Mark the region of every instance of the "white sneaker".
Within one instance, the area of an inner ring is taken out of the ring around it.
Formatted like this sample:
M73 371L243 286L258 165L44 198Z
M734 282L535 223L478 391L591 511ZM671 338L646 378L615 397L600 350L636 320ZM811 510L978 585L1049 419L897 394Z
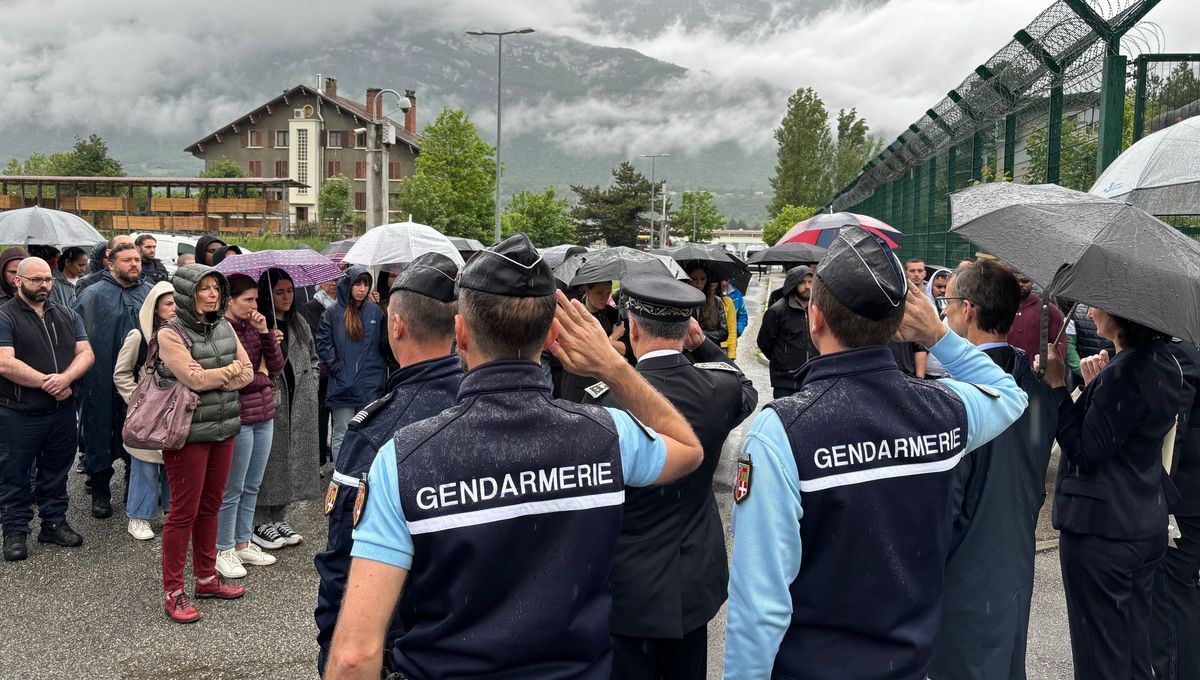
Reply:
M247 572L242 563L238 555L233 549L218 551L215 567L218 573L225 578L242 578L246 576Z
M290 528L286 521L282 521L274 524L276 530L284 540L287 545L292 546L303 543L303 537Z
M127 530L129 534L138 540L144 541L153 539L155 535L148 521L143 519L130 518L128 523Z
M243 565L264 566L275 564L277 560L275 556L265 553L255 544L251 542L244 548L236 551L236 556Z
M262 548L268 550L275 550L283 548L288 544L272 523L256 526L251 537L252 542Z

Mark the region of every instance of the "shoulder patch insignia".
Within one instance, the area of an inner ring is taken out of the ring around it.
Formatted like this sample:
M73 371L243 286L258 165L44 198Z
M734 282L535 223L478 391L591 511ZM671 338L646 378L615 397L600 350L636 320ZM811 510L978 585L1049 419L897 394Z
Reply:
M715 370L726 371L736 373L738 369L727 363L718 361L716 362L704 362L692 364L695 368L705 370Z
M351 429L359 429L367 419L387 405L393 397L393 393L390 393L372 402L356 413L354 417L349 421L347 427Z
M368 487L367 474L364 473L359 482L357 495L354 502L352 520L354 528L356 527L360 520L365 509L365 505L368 494Z
M591 397L597 399L604 395L610 388L603 382L599 382L585 388L585 392Z
M325 496L324 511L324 515L329 515L335 507L340 485L335 481L331 480Z
M985 395L993 399L997 399L1001 396L1000 392L990 386L974 383L969 383Z
M749 495L751 490L752 474L752 463L749 454L742 454L738 459L734 488L734 501L739 504L745 500Z

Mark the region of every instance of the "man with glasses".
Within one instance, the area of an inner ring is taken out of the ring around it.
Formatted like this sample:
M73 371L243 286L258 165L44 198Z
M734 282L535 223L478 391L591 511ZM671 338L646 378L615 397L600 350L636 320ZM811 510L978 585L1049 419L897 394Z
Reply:
M980 349L1011 377L1028 397L1028 408L1009 428L960 462L954 472L953 496L954 531L945 571L943 617L928 674L932 680L1010 678L1025 678L1026 635L1034 576L1035 528L1046 490L1045 478L1056 428L1057 413L1050 400L1049 388L1032 370L1024 352L1011 346L1005 339L1021 301L1021 285L1006 267L991 260L959 266L938 302L950 329Z
M3 559L10 562L27 558L26 541L33 516L32 504L36 501L42 526L37 541L78 548L84 540L66 523L68 473L77 445L78 430L75 423L76 383L93 363L93 355L79 315L49 299L53 281L49 265L39 257L22 259L16 273L17 296L0 306L0 433L0 521L3 525ZM35 489L30 491L30 469L36 463Z

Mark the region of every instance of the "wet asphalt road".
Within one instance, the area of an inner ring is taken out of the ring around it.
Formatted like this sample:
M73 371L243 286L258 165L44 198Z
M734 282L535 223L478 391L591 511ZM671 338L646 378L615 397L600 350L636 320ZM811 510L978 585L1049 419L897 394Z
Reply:
M138 542L125 533L124 506L115 505L116 516L108 520L91 519L80 475L70 475L72 505L67 519L86 538L83 548L69 549L35 543L36 519L30 542L30 559L19 563L0 563L0 678L192 679L213 678L315 678L315 629L312 619L317 580L311 560L324 543L324 521L318 501L294 505L288 520L307 540L303 545L277 552L278 565L250 569L245 599L229 602L202 600L197 605L205 618L189 627L167 621L162 611L159 541ZM1038 554L1028 657L1029 678L1036 680L1071 678L1066 616L1056 550ZM756 360L754 338L769 282L756 279L747 296L751 322L740 344L738 362L760 389L760 406L770 398L770 387L766 367ZM714 486L728 528L735 450L751 417L730 437ZM723 610L709 628L709 678L721 678L725 614Z

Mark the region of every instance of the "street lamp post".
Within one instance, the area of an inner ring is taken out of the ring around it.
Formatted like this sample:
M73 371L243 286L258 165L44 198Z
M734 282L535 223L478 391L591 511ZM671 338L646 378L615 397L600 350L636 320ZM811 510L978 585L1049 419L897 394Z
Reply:
M497 48L497 110L496 133L495 173L495 211L494 238L497 243L501 240L501 120L502 72L502 55L503 37L507 35L526 34L535 32L533 28L526 27L519 29L499 32L482 30L469 30L465 32L469 35L478 36L494 36L498 37Z
M651 159L651 171L650 220L651 247L654 246L653 240L655 232L654 227L655 201L655 163L656 159L670 157L670 154L662 153L658 154L642 154L638 156L641 158L647 158ZM664 244L659 245L664 247Z

